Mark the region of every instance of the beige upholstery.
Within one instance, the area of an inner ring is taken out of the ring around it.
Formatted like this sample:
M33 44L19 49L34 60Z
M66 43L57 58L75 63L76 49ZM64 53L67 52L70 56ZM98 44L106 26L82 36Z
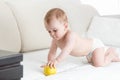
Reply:
M0 49L5 50L6 50L12 51L19 52L21 48L21 44L20 35L16 21L14 16L12 12L9 7L5 4L4 3L3 1L0 1Z
M69 21L69 26L70 24L71 29L79 33L80 35L84 33L86 30L92 17L95 15L98 15L97 11L93 8L87 5L82 5L79 0L5 0L5 2L13 12L13 16L14 15L18 25L16 26L19 28L21 36L21 50L22 52L34 50L48 48L50 45L51 38L50 38L48 33L47 32L44 27L44 23L43 20L45 15L48 10L52 8L57 7L62 9L67 13Z

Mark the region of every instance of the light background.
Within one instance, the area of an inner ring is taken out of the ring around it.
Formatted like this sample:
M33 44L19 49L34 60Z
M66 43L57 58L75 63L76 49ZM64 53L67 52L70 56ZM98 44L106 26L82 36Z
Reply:
M89 4L95 7L101 15L120 15L120 0L80 0L81 2L81 3L85 4Z

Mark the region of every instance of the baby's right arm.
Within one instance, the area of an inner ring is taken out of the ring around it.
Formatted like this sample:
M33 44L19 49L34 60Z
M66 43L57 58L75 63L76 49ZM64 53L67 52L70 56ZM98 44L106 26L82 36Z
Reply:
M48 62L55 59L56 54L57 46L54 40L52 40L52 42L48 56Z
M50 62L54 60L55 59L57 47L54 41L53 40L49 51L48 56L47 64L41 66L42 68L46 66L47 65L51 67Z
M44 66L49 65L51 67L52 67L51 62L53 62L55 59L56 54L57 46L54 40L52 40L52 42L48 55L48 59L47 64L40 66L42 67L46 67ZM54 66L53 65L53 67L54 67Z

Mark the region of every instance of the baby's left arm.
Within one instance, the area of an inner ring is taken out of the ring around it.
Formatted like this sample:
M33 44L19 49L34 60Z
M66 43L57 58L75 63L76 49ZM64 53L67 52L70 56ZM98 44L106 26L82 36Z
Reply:
M70 54L73 49L73 48L75 44L75 40L76 40L74 36L74 34L70 33L72 34L69 34L66 38L66 43L60 54L61 55L58 55L57 59L56 57L57 62L60 62L65 59L66 56Z

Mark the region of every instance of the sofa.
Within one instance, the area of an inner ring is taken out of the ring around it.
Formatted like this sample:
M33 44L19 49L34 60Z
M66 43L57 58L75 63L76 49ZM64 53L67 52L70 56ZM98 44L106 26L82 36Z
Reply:
M0 49L3 50L9 51L18 52L23 55L23 62L21 63L23 66L23 76L22 80L76 80L80 79L83 80L120 80L119 73L120 75L120 64L119 62L115 63L110 63L113 64L105 67L103 67L97 68L88 63L85 57L77 58L72 56L68 56L66 60L61 63L57 66L57 74L49 76L45 76L43 73L43 68L39 67L47 62L47 55L49 50L51 39L44 26L44 17L46 13L49 9L57 7L63 9L66 13L68 15L69 23L70 28L74 31L80 35L84 37L92 37L94 36L100 38L106 45L110 46L117 47L118 52L120 52L119 50L120 44L120 38L118 37L120 34L119 30L120 28L120 18L115 16L101 16L97 10L93 7L89 5L80 3L80 0L29 0L0 0ZM56 54L59 54L60 50L58 48L58 53ZM98 25L99 27L96 26Z

